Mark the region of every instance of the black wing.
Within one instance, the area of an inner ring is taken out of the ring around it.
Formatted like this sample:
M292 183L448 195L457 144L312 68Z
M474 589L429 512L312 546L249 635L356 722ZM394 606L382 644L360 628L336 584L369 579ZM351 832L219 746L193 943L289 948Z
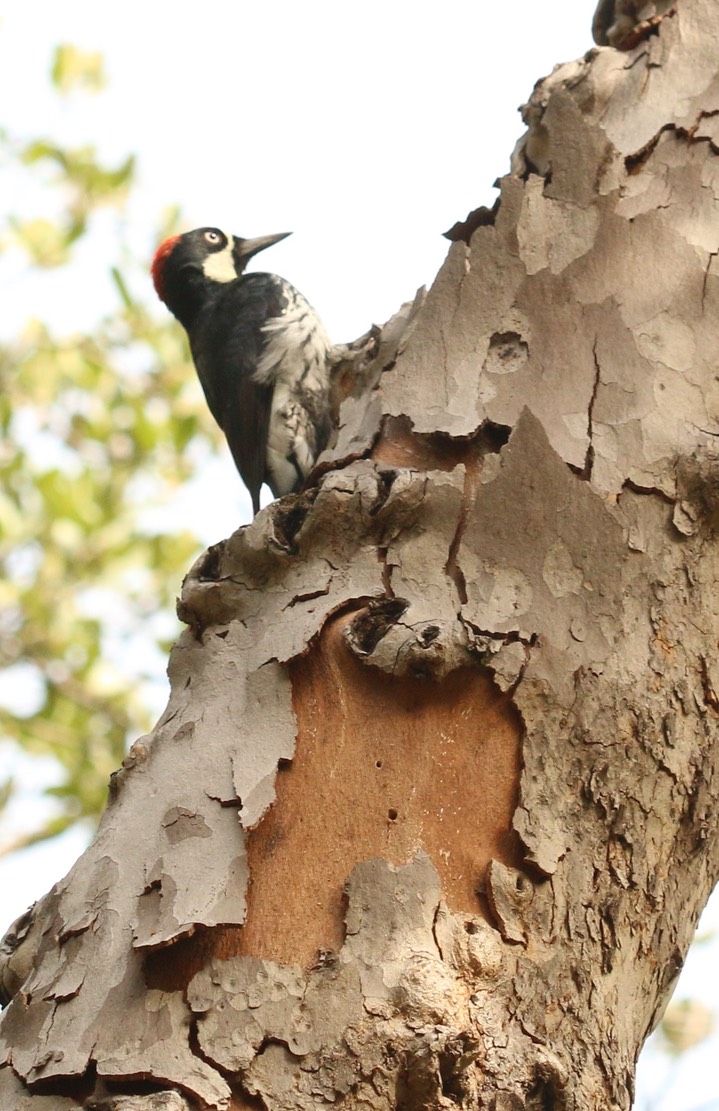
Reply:
M268 318L279 314L284 306L280 291L272 275L250 274L228 284L202 313L193 330L191 344L194 361L212 415L224 433L239 472L251 495L254 513L259 511L259 493L266 476L267 445L274 386L257 383L253 378L265 339L260 329Z

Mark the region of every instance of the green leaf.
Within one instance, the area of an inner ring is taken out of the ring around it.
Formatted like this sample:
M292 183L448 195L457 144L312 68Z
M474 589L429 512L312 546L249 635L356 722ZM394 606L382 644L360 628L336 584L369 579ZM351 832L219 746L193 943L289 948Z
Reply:
M73 45L63 44L56 48L51 73L52 82L60 93L66 95L79 89L95 93L101 90L106 85L102 55L98 52L83 51Z

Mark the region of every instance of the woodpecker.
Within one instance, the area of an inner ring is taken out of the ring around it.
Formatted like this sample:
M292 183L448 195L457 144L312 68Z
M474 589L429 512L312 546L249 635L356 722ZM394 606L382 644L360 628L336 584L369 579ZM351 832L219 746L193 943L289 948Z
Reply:
M203 227L165 240L156 251L151 267L156 293L187 331L193 361L212 415L224 433L239 472L251 495L254 513L258 513L260 487L266 481L276 498L298 489L326 444L330 429L329 373L328 356L331 344L321 320L303 296L287 281L273 273L243 273L252 256L289 236L287 232L247 240L212 227Z

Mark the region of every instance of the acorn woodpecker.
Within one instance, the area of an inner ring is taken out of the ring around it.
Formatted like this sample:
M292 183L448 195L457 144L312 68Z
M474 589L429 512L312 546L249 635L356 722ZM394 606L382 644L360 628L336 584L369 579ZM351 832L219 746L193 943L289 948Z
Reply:
M249 260L260 251L287 237L288 232L246 240L212 227L204 227L167 239L157 250L152 265L152 277L157 293L188 333L192 357L212 415L224 433L240 475L251 493L254 514L258 512L260 488L265 481L277 498L298 488L326 444L330 429L329 373L328 356L331 345L322 322L304 297L288 282L272 273L243 273Z

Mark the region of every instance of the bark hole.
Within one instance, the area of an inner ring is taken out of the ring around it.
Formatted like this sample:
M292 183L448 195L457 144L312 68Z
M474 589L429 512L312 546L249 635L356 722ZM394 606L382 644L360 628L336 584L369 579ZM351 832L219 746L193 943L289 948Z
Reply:
M422 471L436 470L451 471L462 462L466 464L486 453L485 441L481 432L470 438L454 438L442 433L427 434L415 432L408 417L385 417L380 437L372 450L371 457L377 462L393 467L411 468Z

